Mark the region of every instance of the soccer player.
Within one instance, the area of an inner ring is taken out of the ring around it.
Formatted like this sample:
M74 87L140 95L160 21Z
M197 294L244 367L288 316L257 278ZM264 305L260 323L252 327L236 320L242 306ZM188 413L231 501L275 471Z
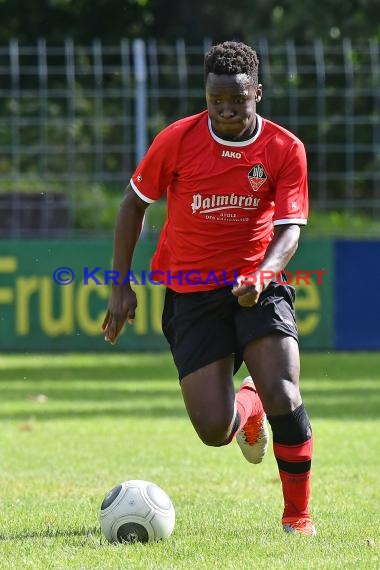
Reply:
M303 143L290 132L256 113L256 106L262 98L262 86L258 81L258 56L252 48L240 42L226 42L213 46L205 58L205 79L207 110L171 124L158 134L133 175L122 202L116 223L114 246L114 269L124 276L130 271L134 249L141 231L145 209L167 192L167 216L152 263L155 278L166 286L162 325L178 371L182 393L188 414L200 439L207 445L224 446L236 438L246 459L252 463L260 463L268 446L267 418L273 434L273 447L279 470L284 498L283 528L287 533L316 534L309 511L312 434L308 416L301 398L299 384L300 363L294 308L294 289L281 280L281 273L297 249L301 226L306 224L308 211L306 158ZM114 344L126 320L132 324L137 304L135 293L128 284L113 286L103 328L106 340ZM250 374L235 395L232 376L244 360Z

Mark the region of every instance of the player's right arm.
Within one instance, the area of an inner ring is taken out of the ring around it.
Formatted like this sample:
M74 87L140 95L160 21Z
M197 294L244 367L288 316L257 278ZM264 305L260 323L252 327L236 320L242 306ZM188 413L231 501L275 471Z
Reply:
M114 255L113 268L119 276L119 282L123 282L131 268L133 253L141 231L145 211L148 205L160 199L173 180L178 149L182 130L174 123L159 133L153 141L146 154L136 169L127 188L116 222L114 241ZM136 296L129 283L125 285L112 285L112 290L106 316L103 323L103 329L105 333L105 340L114 344L126 321L132 324L134 319L137 302Z
M136 294L132 289L130 283L125 284L121 284L131 268L132 260L135 247L141 232L145 211L149 204L138 197L136 193L129 184L127 188L119 210L115 226L113 260L113 269L117 271L119 286L113 283L107 311L102 327L105 334L105 340L114 345L126 321L132 325L135 315L135 311L137 304Z

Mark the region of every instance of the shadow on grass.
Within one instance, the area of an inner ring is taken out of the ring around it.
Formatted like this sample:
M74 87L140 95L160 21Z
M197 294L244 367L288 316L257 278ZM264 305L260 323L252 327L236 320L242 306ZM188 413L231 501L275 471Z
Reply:
M67 409L51 410L45 409L31 412L25 411L9 412L1 413L0 421L10 421L14 420L28 423L33 422L39 422L57 420L73 420L111 417L124 419L135 418L178 418L187 417L183 403L175 407L157 406L150 408L137 406L132 408L118 407L109 407L105 406L101 409L89 409L83 410ZM24 431L29 431L26 427Z
M20 382L11 381L2 385L2 399L0 405L0 420L17 420L26 421L32 417L37 420L72 419L104 416L125 417L182 417L185 413L180 389L177 377L172 380L156 378L152 381L151 374L148 381L144 378L134 378L129 380L112 378L112 384L103 376L98 378L92 377L92 382L82 383L82 379L69 382L64 379L53 379L49 374L49 380L27 380ZM38 393L46 397L46 401L38 402ZM11 404L13 410L9 409Z
M41 365L28 367L21 362L1 371L0 382L2 394L0 404L0 420L28 421L32 417L39 421L58 420L98 417L133 418L177 418L186 416L175 368L169 355L154 358L141 356L127 358L122 362L100 357L90 362L85 360L74 363L68 358L67 363L44 359ZM357 419L364 420L380 419L380 382L378 376L380 358L378 354L348 354L310 354L303 359L302 395L311 418ZM30 394L45 393L49 400L43 404L29 400Z
M97 527L88 528L82 527L75 529L47 529L44 531L40 531L26 530L21 532L9 533L0 533L0 541L16 541L28 539L68 537L99 537L100 540L102 536L100 529Z
M380 420L380 393L379 388L367 389L365 391L353 390L348 391L343 386L341 390L325 390L321 391L315 390L303 390L303 400L305 404L309 415L311 419L317 418L364 420Z
M78 390L52 388L47 391L48 401L43 404L27 400L25 392L18 390L7 390L2 393L3 403L0 409L0 421L28 421L32 418L38 421L65 420L98 417L131 418L184 418L186 414L179 387L173 385L173 389L152 390L142 384L138 389L112 390L100 389ZM311 419L320 418L366 420L380 419L380 391L376 383L363 389L347 388L344 382L334 382L330 388L318 389L313 388L305 382L303 392L303 399ZM20 402L19 408L11 411L5 402L8 401Z
M163 401L167 402L178 399L180 392L179 386L175 383L172 389L168 388L154 389L151 388L152 384L142 383L137 387L130 387L126 381L125 385L117 388L107 386L107 381L103 380L99 386L90 386L85 388L81 387L77 389L71 388L66 388L61 384L59 388L54 387L53 382L48 386L36 383L25 386L14 386L10 385L1 390L1 397L3 402L21 402L29 399L33 400L33 394L42 393L48 397L48 403L43 405L62 403L64 405L71 401L74 405L79 402L107 403L116 402L129 402L139 400L152 403ZM38 404L31 402L34 407Z
M178 381L177 372L173 363L166 366L159 366L155 367L150 363L137 365L122 366L119 364L116 366L107 365L97 366L89 366L84 365L80 367L68 366L59 368L47 365L40 368L32 368L25 366L15 367L1 371L0 376L0 383L5 383L11 381L21 381L25 380L34 381L63 381L67 382L90 381L105 381L110 380L117 381L140 380L152 380L173 379L174 383Z

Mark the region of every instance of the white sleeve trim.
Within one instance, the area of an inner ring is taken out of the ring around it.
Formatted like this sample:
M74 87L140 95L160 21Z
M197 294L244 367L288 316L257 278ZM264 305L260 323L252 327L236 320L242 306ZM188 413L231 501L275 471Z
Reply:
M290 218L288 219L280 219L273 222L274 227L275 226L278 225L289 224L306 225L307 223L307 219L301 218Z
M136 186L132 179L130 179L130 183L132 187L135 192L139 197L140 198L147 203L149 203L150 204L155 202L155 200L153 200L147 197L140 192Z

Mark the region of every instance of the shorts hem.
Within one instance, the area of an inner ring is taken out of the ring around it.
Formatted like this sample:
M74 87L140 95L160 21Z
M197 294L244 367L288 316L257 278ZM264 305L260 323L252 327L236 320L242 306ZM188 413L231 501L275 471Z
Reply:
M270 335L277 332L284 333L284 334L293 338L299 343L299 338L297 333L295 332L280 326L275 326L277 327L272 327L267 329L266 331L260 332L260 334L254 335L250 338L245 341L241 346L242 353L248 344L253 341L258 340L262 338Z
M208 359L200 363L194 363L194 366L189 366L188 368L184 368L180 370L178 370L178 374L179 382L181 382L184 377L198 370L203 367L218 361L229 356L233 356L235 354L231 352L227 352L215 357L215 355L214 355Z

